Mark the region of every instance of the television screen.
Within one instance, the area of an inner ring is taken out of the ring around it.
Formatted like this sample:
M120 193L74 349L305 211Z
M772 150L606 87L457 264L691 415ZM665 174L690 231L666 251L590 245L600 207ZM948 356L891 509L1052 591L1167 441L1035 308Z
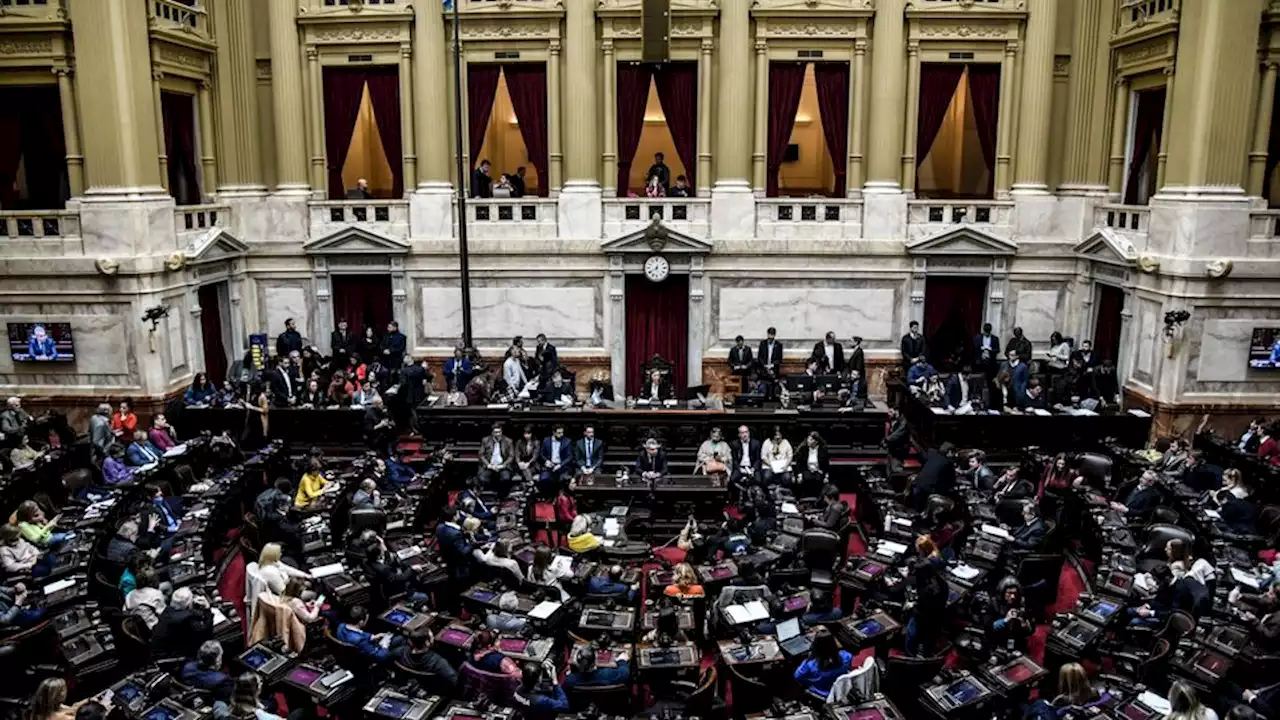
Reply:
M1253 328L1249 351L1248 361L1250 369L1280 370L1280 328L1274 327L1270 328ZM10 333L12 337L12 324Z
M382 715L399 718L405 716L411 708L411 704L403 700L396 698L383 698L377 706L376 712Z
M415 616L411 613L402 609L396 609L387 613L385 616L386 621L397 626L402 626L411 621Z
M261 667L271 660L271 656L266 652L261 649L256 649L244 655L241 659L245 665L252 669L256 669Z
M36 323L8 323L8 334L12 360L22 362L74 362L74 347L70 323Z

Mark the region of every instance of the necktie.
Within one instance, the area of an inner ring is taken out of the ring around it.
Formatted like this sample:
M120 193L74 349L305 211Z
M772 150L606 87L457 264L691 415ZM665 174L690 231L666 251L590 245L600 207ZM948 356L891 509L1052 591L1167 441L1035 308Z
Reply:
M589 463L591 458L592 452L592 441L587 439L586 444L586 458Z

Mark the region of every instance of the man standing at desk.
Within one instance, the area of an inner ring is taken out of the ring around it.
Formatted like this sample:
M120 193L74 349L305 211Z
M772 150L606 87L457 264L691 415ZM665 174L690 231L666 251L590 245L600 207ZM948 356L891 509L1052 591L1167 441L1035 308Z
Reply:
M1023 331L1021 327L1014 327L1012 331L1013 335L1007 346L1009 352L1015 353L1023 363L1027 363L1031 360L1033 353L1032 343L1023 335Z
M850 354L845 366L851 373L856 371L861 379L866 377L866 371L865 354L862 346L863 338L856 335L851 338ZM861 396L865 399L865 384Z
M913 320L909 324L909 332L902 337L900 345L902 366L904 371L915 362L917 358L924 358L927 354L927 347L925 339L920 332L919 322Z
M584 428L584 436L576 444L574 448L574 462L584 475L594 475L600 467L604 456L605 444L594 437L594 427L589 425Z
M481 441L479 456L481 467L478 478L482 486L497 492L501 497L505 497L511 486L515 456L514 443L504 436L501 423L493 423L491 434Z
M738 440L730 445L732 453L732 481L739 485L755 484L761 468L761 442L750 437L750 432L747 426L743 425L738 427Z
M658 441L650 437L644 444L644 448L634 464L635 471L646 481L652 481L666 476L668 471L666 455L662 450Z
M974 340L975 356L973 360L974 367L989 377L994 376L998 365L998 359L1000 355L1000 342L998 337L992 333L992 325L984 322L981 333Z
M735 337L735 345L729 350L729 363L732 374L736 376L743 376L747 375L752 365L752 354L750 349L745 345L743 336L739 335Z
M775 380L779 377L783 355L783 345L776 338L776 328L771 327L767 329L767 339L761 341L756 358L762 370L770 381Z
M843 371L845 363L842 346L835 342L835 333L829 330L825 335L824 340L815 344L810 360L817 360L820 371L824 374L838 374Z

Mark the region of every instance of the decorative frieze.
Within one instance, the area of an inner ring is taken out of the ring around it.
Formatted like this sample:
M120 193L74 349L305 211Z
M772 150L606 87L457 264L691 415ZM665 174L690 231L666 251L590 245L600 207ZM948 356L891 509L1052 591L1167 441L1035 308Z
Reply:
M52 37L25 37L0 40L0 55L23 55L32 56L47 55L53 52Z

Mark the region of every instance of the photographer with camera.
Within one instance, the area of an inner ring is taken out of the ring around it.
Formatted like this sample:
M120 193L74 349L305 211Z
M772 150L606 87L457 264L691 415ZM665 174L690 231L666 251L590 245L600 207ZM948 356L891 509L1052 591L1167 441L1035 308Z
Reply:
M1028 619L1022 589L1016 577L1009 576L1002 579L997 586L995 595L990 602L988 633L991 648L999 648L1026 652L1028 639L1034 631L1034 624Z
M556 683L556 669L550 661L545 661L540 665L527 662L522 668L521 684L513 696L514 703L521 708L523 717L533 719L554 717L559 713L570 712L570 706L565 690Z

